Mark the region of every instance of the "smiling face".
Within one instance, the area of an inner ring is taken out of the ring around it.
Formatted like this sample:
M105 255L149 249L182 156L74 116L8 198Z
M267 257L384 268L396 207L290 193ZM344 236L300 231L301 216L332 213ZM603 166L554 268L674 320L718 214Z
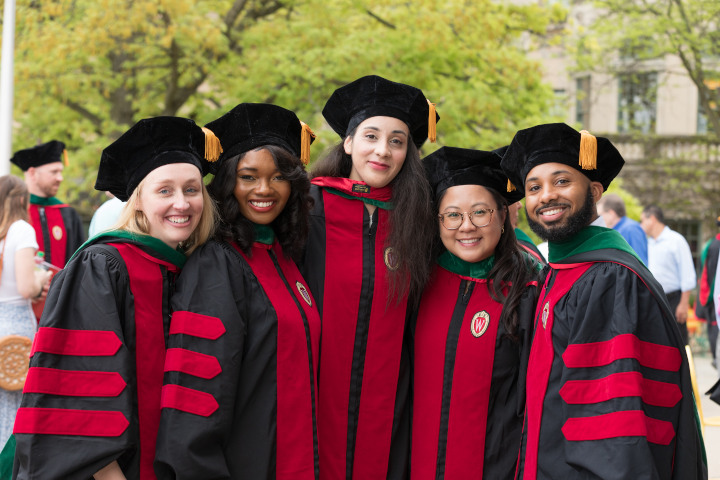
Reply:
M477 185L461 185L447 188L439 204L439 214L457 213L463 213L464 217L459 228L455 230L447 230L440 220L438 224L441 240L446 249L459 258L465 261L474 263L485 259L493 255L501 236L501 231L505 218L505 212L497 204L493 196L485 187ZM466 212L475 212L480 213L489 209L494 210L489 224L483 227L477 227L470 220Z
M399 173L405 161L407 153L409 138L409 130L406 123L394 117L379 116L368 118L359 124L352 137L347 137L344 142L344 150L352 159L352 167L349 179L362 181L375 188L381 188L387 186Z
M526 199L525 203L528 222L534 232L549 241L555 242L567 240L598 217L595 205L602 195L604 187L598 182L592 182L578 170L560 163L545 163L535 167L528 173L525 184Z
M143 212L148 222L150 235L162 241L172 248L177 248L180 242L187 240L195 229L200 221L203 209L202 180L201 173L197 167L188 163L176 163L164 165L153 170L145 177L141 185L136 209Z
M248 151L238 163L236 171L237 175L234 191L234 196L238 202L241 214L251 222L262 225L268 225L278 217L286 205L291 193L291 186L289 181L285 180L277 166L271 153L266 149Z

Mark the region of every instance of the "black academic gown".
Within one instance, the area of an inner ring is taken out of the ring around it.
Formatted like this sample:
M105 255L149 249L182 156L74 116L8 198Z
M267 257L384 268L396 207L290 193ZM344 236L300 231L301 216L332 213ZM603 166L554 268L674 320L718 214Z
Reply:
M405 335L406 325L407 298L389 300L389 269L395 265L392 248L385 245L389 229L390 188L377 189L345 178L318 177L312 180L311 194L315 201L310 220L310 232L302 269L322 315L322 337L318 386L319 398L318 423L319 428L321 476L322 480L406 478L409 460L410 420L409 390L410 376L408 339ZM364 201L377 205L373 215L368 214Z
M532 322L536 304L537 282L528 284L517 310L518 326L515 338L511 338L499 320L504 306L490 297L486 277L492 265L492 258L476 264L467 264L446 252L441 257L423 294L414 330L413 367L413 404L411 478L415 480L429 479L466 480L475 479L510 480L515 476L521 439L525 396L525 380ZM471 265L476 268L462 268Z
M165 348L170 316L169 301L174 279L185 259L183 255L153 237L137 236L135 241L125 232L116 235L111 232L94 238L54 278L35 340L21 407L17 414L14 432L17 442L14 473L16 479L85 480L116 459L128 479L154 480L153 463L159 417Z
M550 244L550 273L540 294L528 371L526 420L521 477L526 480L543 479L631 479L690 480L708 478L703 449L696 419L687 360L679 332L660 286L618 233L601 227L587 227L566 244Z
M294 262L284 256L279 244L254 243L248 255L233 243L211 241L199 248L189 259L177 284L177 291L172 301L173 311L163 393L162 421L158 438L156 468L160 479L188 479L317 480L319 471L316 413L316 382L320 329L320 319L315 304Z

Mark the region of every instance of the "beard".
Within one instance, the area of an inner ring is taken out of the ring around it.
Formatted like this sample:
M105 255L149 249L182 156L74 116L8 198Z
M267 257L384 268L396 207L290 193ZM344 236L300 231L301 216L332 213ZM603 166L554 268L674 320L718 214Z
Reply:
M530 214L526 211L526 215L529 226L535 234L549 242L563 242L575 235L591 223L593 217L597 212L591 189L589 186L584 203L579 211L569 217L563 222L547 227L533 220ZM538 205L538 208L552 206L553 204Z

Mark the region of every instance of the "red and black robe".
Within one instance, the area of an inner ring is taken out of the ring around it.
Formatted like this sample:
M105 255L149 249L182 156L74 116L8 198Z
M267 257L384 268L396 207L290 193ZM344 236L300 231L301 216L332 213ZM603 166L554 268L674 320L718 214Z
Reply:
M687 360L683 343L661 287L618 233L602 227L587 227L564 244L550 243L550 273L540 294L527 376L526 422L520 479L637 479L686 480L707 478L703 447L697 424Z
M186 257L155 238L123 232L110 232L94 238L90 244L83 247L53 280L46 306L33 345L30 367L14 429L17 444L13 478L53 480L85 480L116 459L127 478L147 480L156 478L153 469L156 437L160 418L160 403L166 342L170 317L169 302L175 278Z
M389 299L389 269L396 265L392 250L386 243L391 195L391 188L374 189L363 183L343 178L318 177L312 180L311 193L315 202L311 215L310 232L303 268L303 273L318 304L322 319L322 336L318 385L319 401L318 414L321 478L331 480L343 478L366 479L403 478L407 476L410 432L409 393L410 374L408 340L405 335L407 299ZM372 216L368 213L365 202L377 206Z
M317 480L319 469L316 412L316 381L320 332L320 320L315 303L294 262L283 254L280 245L255 242L248 254L243 253L235 243L210 241L193 253L180 276L172 302L173 310L162 403L162 418L158 439L156 469L161 479L252 479Z
M532 320L536 304L537 282L529 283L518 307L518 330L511 337L499 320L504 306L491 297L486 279L495 257L471 265L446 252L440 258L422 298L414 330L413 367L413 405L411 475L412 480L432 479L461 480L478 479L511 480L515 475L521 441L525 394L524 390Z
M702 269L699 281L699 288L697 300L695 306L695 312L697 317L706 321L711 353L715 358L716 352L716 344L718 333L718 328L713 294L715 286L717 267L720 254L720 234L718 234L706 243L701 256Z
M36 239L39 246L39 251L43 251L45 260L59 268L63 268L72 255L83 243L86 237L81 219L77 211L68 205L64 204L54 197L46 198L31 195L29 209L30 219L36 233Z
M515 228L514 230L517 240L518 245L528 254L538 262L544 265L548 263L540 251L529 236L525 232L518 228Z

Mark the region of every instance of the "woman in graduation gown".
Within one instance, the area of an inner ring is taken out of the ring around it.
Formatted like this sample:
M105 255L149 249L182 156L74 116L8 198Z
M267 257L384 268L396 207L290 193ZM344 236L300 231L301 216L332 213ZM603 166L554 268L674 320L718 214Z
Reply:
M491 152L448 147L443 147L424 159L430 183L434 191L437 216L435 223L442 249L422 298L414 327L413 370L413 405L411 479L512 479L515 472L521 439L524 404L524 373L527 367L531 325L536 303L538 264L518 248L508 213L508 205L521 199L523 195L516 191L507 193L507 178L500 169L500 157Z
M405 335L409 298L417 298L429 274L433 232L427 227L432 218L430 192L418 151L429 135L434 138L437 115L419 88L368 75L337 89L324 107L323 116L342 140L313 170L311 193L315 202L311 216L310 234L303 267L323 320L319 381L319 428L321 475L323 479L351 479L406 478L409 458L409 351Z
M163 393L163 411L158 441L156 469L162 479L317 479L319 467L316 416L316 380L321 322L315 304L293 260L300 255L308 232L307 221L310 207L309 180L299 157L307 158L312 135L291 111L270 104L241 104L207 126L219 135L224 151L215 177L208 188L217 202L221 218L216 238L196 251L186 265L172 301L173 311Z
M201 180L209 165L206 156L215 161L220 148L217 138L188 119L173 117L158 117L141 120L103 151L95 189L109 191L127 203L115 229L88 240L53 280L33 346L30 367L14 429L17 444L13 478L53 480L120 479L154 479L153 463L159 419L165 350L170 318L169 301L175 279L186 260L186 254L208 239L214 224L214 209Z

